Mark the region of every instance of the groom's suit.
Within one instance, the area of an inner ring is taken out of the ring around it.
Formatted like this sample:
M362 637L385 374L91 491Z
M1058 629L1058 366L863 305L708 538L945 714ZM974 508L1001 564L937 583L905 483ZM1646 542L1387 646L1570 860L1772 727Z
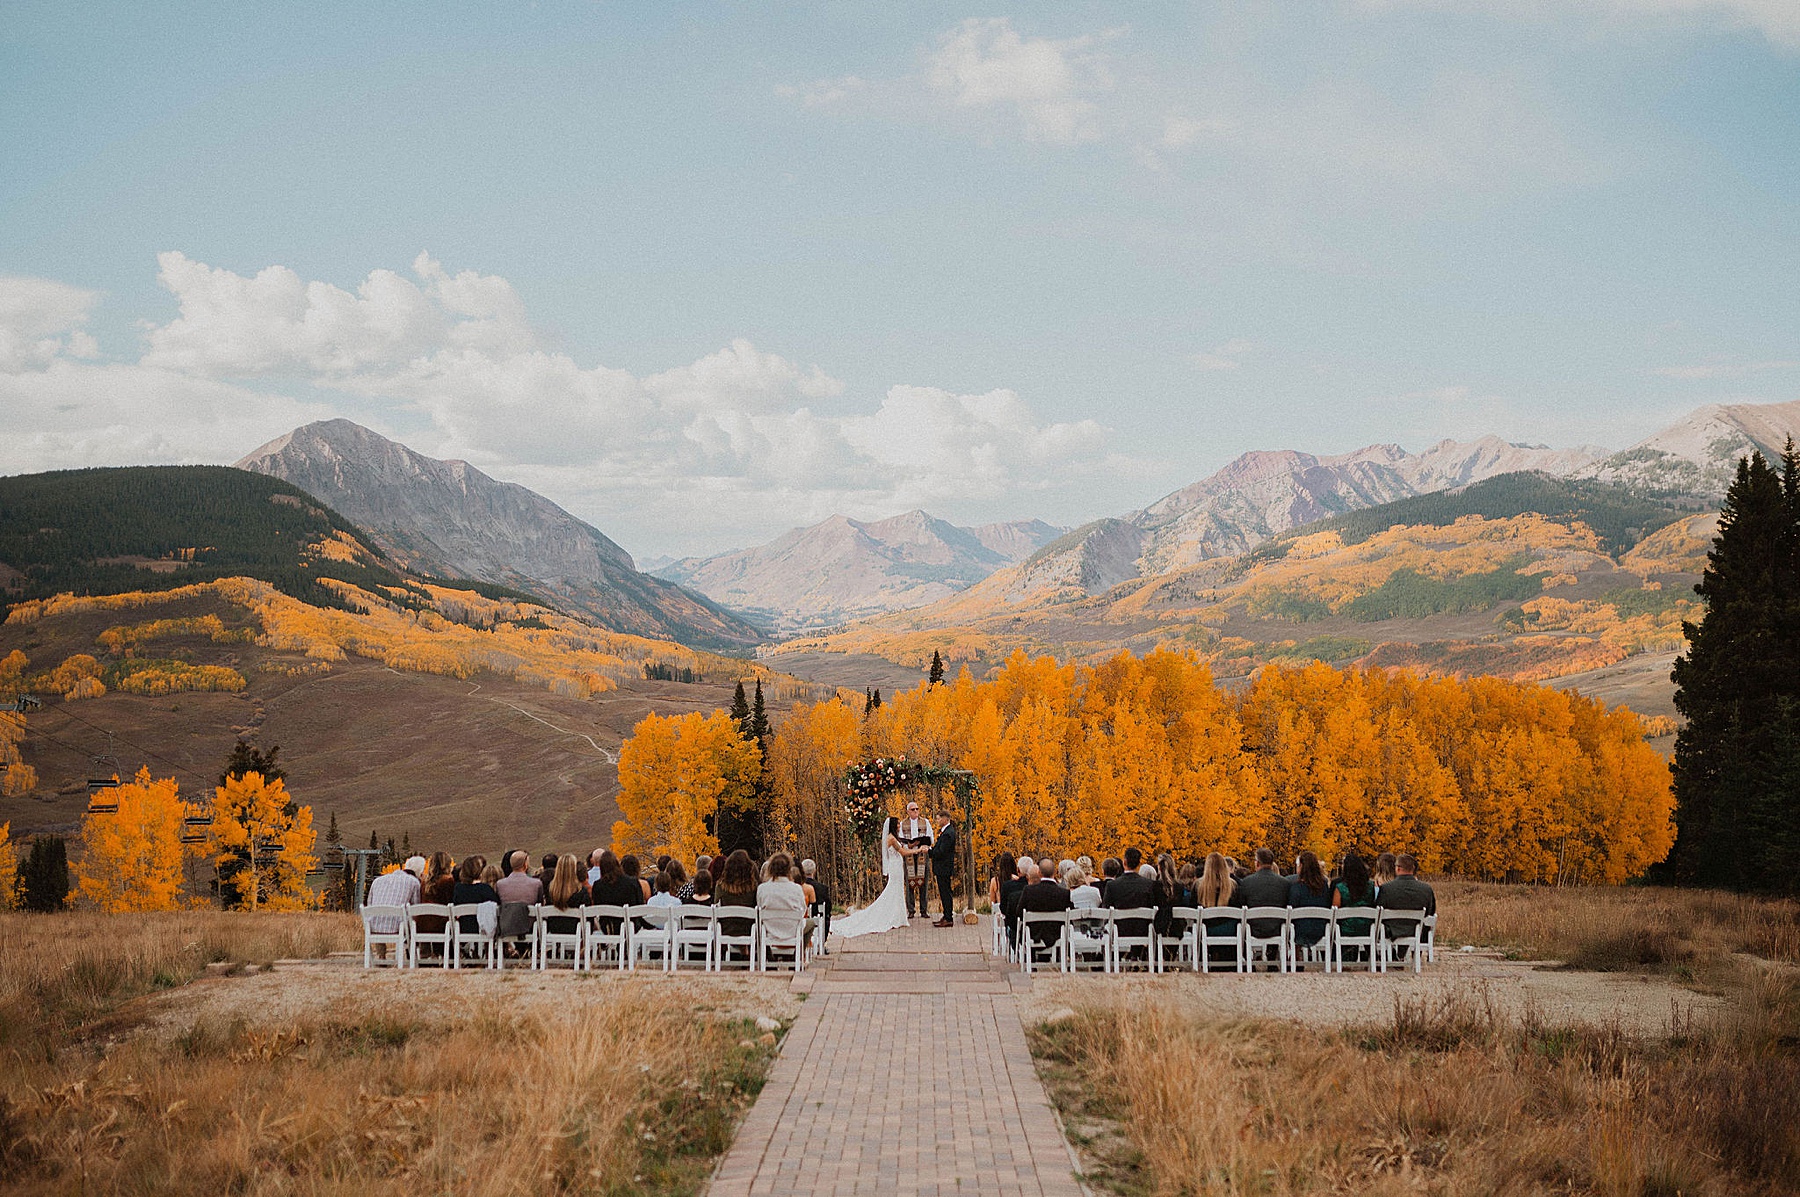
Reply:
M954 897L953 890L953 877L957 853L957 828L954 821L947 821L938 834L928 853L938 885L942 910L942 918L947 920L952 917Z

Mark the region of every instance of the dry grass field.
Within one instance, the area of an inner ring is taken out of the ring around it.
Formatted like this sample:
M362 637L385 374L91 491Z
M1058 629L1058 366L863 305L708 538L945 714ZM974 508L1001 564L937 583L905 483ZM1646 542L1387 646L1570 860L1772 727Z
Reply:
M9 1193L242 1194L542 1194L685 1193L697 1191L762 1082L775 1037L642 991L610 990L603 1001L514 1004L489 985L449 1016L422 1003L288 1016L275 1007L193 1020L171 1037L142 1029L151 1002L165 1008L212 961L257 964L360 946L356 920L330 915L257 916L209 912L162 916L0 915L0 1174ZM194 990L250 982L206 981Z
M1560 1024L1496 1001L1479 986L1396 995L1389 1016L1354 1026L1197 1010L1194 1003L1108 1002L1081 1005L1031 1032L1039 1067L1099 1187L1125 1194L1482 1194L1589 1193L1618 1197L1800 1192L1800 1129L1790 1103L1800 1078L1800 905L1690 892L1639 889L1563 890L1450 883L1439 886L1443 942L1487 944L1558 967L1652 974L1724 995L1710 1014L1677 1014L1654 1032L1612 1021Z

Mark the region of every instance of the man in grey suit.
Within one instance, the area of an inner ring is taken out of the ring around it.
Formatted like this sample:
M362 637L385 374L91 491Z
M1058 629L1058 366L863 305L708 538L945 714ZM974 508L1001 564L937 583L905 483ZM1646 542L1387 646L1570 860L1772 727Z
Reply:
M1288 905L1288 880L1274 870L1275 856L1268 848L1258 848L1255 852L1256 869L1237 884L1233 897L1234 903L1247 908L1263 906L1284 907ZM1250 923L1251 934L1261 936L1273 936L1279 932L1280 924L1270 919L1256 919Z
M1431 886L1416 878L1417 864L1415 857L1404 853L1397 856L1395 862L1396 878L1378 888L1377 903L1385 913L1416 911L1422 916L1436 914L1435 894ZM1383 934L1394 936L1411 935L1418 919L1390 920L1383 918Z

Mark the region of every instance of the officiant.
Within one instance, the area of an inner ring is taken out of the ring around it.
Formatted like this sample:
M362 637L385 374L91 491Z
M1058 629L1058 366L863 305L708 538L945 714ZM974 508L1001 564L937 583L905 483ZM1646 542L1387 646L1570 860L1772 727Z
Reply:
M919 804L915 801L907 803L906 816L898 822L896 837L903 847L906 902L908 918L914 917L916 895L916 916L923 917L928 914L928 852L937 837L930 821L921 817Z

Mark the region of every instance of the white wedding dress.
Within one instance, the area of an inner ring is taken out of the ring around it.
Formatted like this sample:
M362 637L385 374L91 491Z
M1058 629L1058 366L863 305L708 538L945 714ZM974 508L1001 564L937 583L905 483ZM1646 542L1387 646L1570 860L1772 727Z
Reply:
M848 938L905 927L909 922L906 906L903 858L894 844L893 824L891 819L883 828L882 863L886 880L883 890L873 903L831 922L832 936Z

